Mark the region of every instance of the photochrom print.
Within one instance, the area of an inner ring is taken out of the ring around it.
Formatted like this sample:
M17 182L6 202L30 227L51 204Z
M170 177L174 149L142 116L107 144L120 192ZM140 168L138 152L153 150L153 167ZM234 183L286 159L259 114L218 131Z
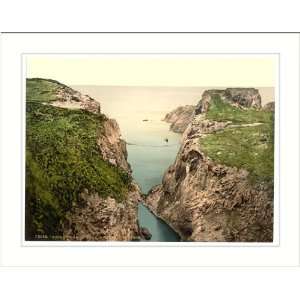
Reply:
M209 55L135 54L47 55L24 54L26 111L25 222L25 241L97 241L101 244L106 241L150 242L273 242L274 188L274 122L277 61L273 55Z

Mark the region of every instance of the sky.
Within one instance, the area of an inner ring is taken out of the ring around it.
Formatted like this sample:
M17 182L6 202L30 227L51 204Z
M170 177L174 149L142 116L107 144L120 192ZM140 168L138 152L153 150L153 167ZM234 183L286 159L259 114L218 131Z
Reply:
M140 55L136 54L132 55L28 55L25 57L27 78L37 77L54 79L68 85L94 85L117 86L176 86L195 87L199 86L242 87L274 87L276 83L277 71L277 56L273 55Z

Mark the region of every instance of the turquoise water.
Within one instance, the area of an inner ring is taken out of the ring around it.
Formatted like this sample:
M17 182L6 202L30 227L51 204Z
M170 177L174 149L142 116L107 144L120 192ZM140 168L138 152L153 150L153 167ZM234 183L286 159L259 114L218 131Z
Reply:
M116 119L120 127L123 139L127 142L128 160L133 171L133 177L145 194L154 186L161 183L163 175L167 169L174 161L178 151L180 143L181 135L169 131L169 124L165 122L161 121L166 114L180 105L193 104L197 103L202 92L202 88L182 88L130 87L112 87L90 86L74 87L100 101L101 105L101 111L111 118ZM179 241L179 236L164 222L153 214L143 205L139 203L138 213L140 226L148 228L152 235L151 241L162 241L166 242ZM167 137L168 142L164 141Z
M180 135L169 132L168 127L170 126L163 122L156 120L157 121L143 122L148 124L143 124L142 127L149 127L145 130L145 134L135 136L135 143L138 145L127 145L128 159L133 171L133 177L139 185L143 193L146 193L154 186L161 183L162 177L168 166L172 164L178 151L180 139ZM179 241L179 236L163 221L152 214L146 207L139 203L139 210L138 212L140 225L149 229L152 235L151 241ZM168 137L168 143L164 142L164 137Z
M138 213L138 214L140 225L148 228L152 235L151 241L172 242L176 242L180 241L180 237L164 222L160 219L154 216L143 204L139 204Z
M154 185L160 184L164 173L169 166L173 163L179 148L180 139L180 135L173 133L169 131L169 125L163 122L158 119L154 119L152 114L152 120L147 122L137 120L137 122L141 122L144 124L139 124L135 130L131 129L127 137L129 142L137 145L127 145L128 157L128 161L130 164L133 171L133 176L135 180L139 185L143 193L147 193ZM151 213L144 205L139 204L138 214L140 226L148 228L152 235L151 241L179 241L179 236L164 222ZM124 123L121 119L121 128L125 128ZM164 142L164 138L168 138L168 143ZM156 116L160 116L160 114L156 114ZM128 128L132 128L130 125Z

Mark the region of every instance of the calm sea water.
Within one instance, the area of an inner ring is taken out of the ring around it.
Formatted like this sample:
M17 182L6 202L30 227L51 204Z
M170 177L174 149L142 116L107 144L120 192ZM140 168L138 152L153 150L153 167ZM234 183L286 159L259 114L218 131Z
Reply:
M161 121L166 114L180 105L197 104L204 90L209 89L205 87L194 88L186 87L118 87L96 86L74 86L73 88L91 96L100 102L102 112L111 118L116 119L121 129L122 137L127 143L128 159L133 171L133 176L135 180L139 185L143 193L147 193L151 187L161 183L163 175L166 170L174 161L179 148L181 135L169 131L169 125L165 122ZM178 241L179 237L170 227L161 220L153 215L147 208L140 204L138 213L140 225L148 228L152 234L152 241ZM272 98L273 88L262 88L261 93L264 103L269 102ZM167 137L168 142L164 141Z

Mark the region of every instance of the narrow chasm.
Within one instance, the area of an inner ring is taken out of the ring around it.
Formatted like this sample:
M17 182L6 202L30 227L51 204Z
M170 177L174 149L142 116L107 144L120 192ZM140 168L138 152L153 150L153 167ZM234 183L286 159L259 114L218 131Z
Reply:
M137 241L170 242L186 241L217 242L273 242L274 113L275 107L274 103L262 106L259 90L254 88L236 88L205 90L198 104L193 103L199 96L199 90L188 88L76 86L70 87L51 79L31 78L26 81L26 184L25 207L25 239L29 241L53 240L74 241ZM174 109L175 102L190 104Z

